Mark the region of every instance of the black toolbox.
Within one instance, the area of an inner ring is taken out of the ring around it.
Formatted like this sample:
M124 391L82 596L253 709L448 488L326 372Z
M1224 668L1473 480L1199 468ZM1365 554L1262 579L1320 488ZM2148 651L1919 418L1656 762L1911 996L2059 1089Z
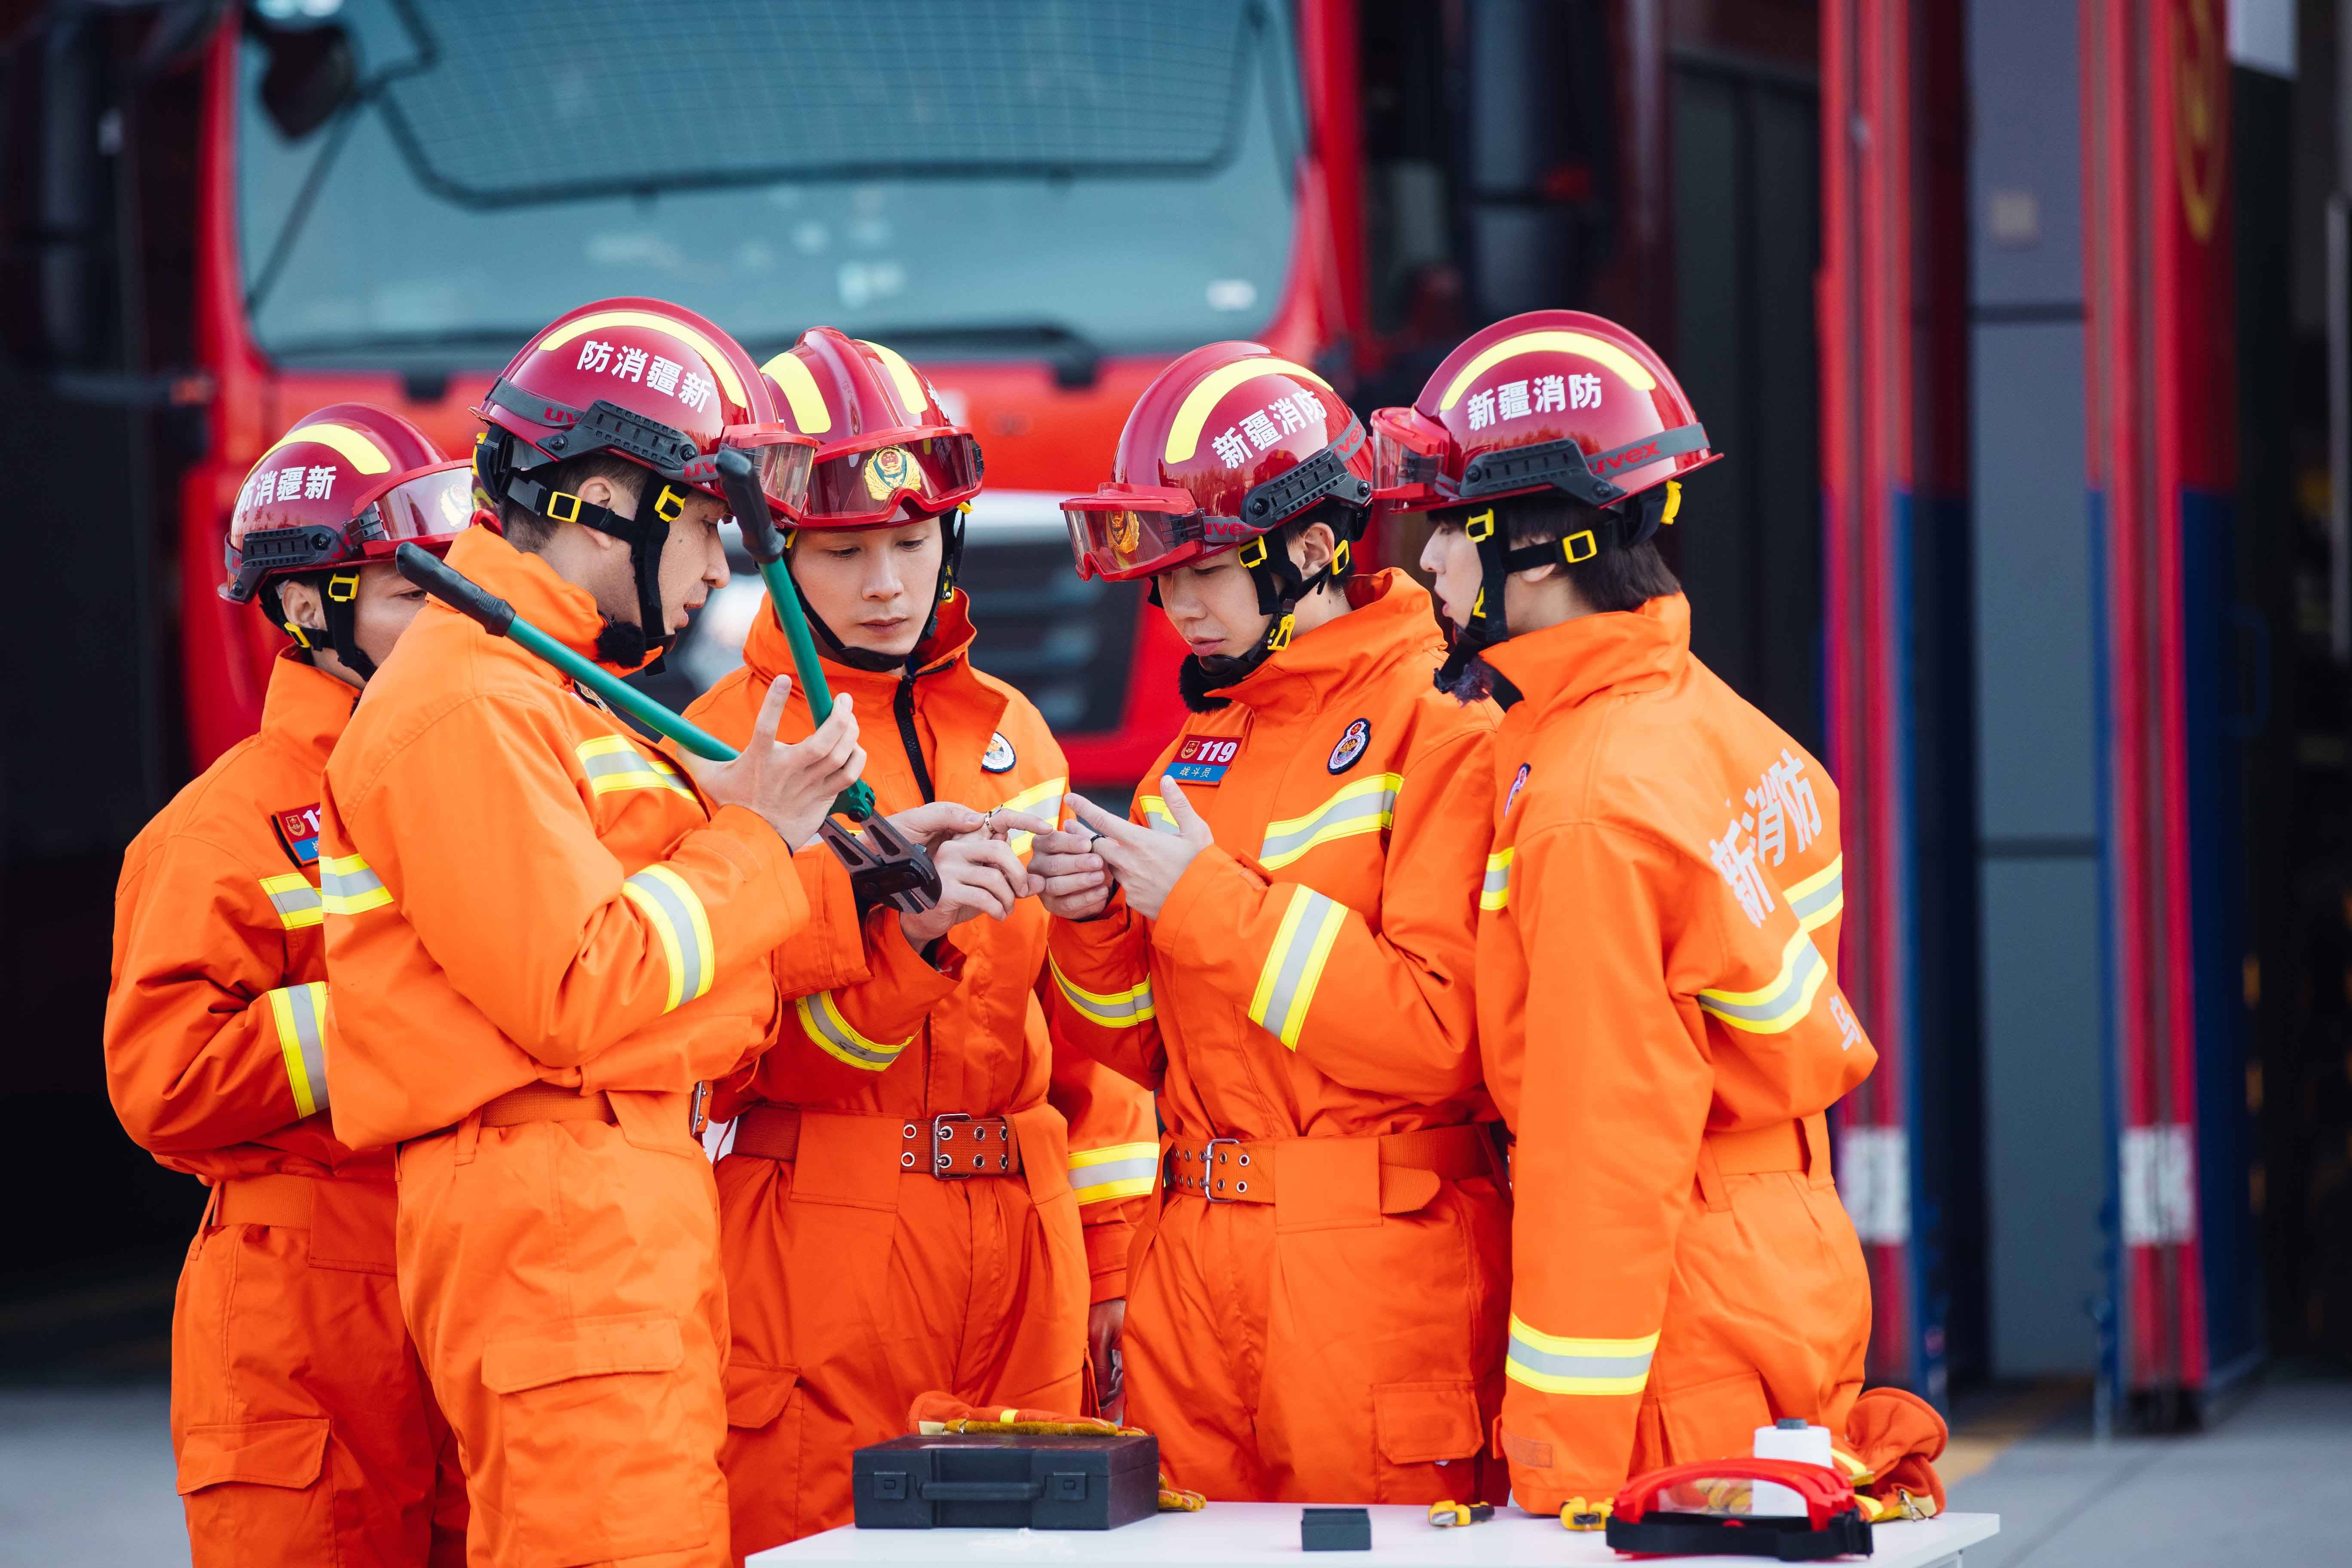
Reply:
M1107 1531L1157 1512L1159 1468L1157 1440L1151 1436L966 1434L905 1437L854 1451L853 1463L855 1524L863 1529L983 1528Z

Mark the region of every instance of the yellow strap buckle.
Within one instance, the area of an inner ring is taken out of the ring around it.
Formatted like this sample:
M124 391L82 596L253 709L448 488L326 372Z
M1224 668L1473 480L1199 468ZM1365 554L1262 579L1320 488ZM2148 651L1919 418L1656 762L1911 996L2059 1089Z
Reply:
M1244 544L1237 553L1237 560L1245 567L1255 567L1264 563L1267 558L1266 535L1258 535Z
M1284 650L1290 645L1295 628L1295 615L1285 614L1269 635L1266 645L1269 651L1277 652Z
M285 628L299 647L306 651L314 649L315 646L309 639L308 629L289 619L283 623Z
M1569 563L1580 563L1593 558L1598 552L1597 540L1591 530L1583 530L1561 541L1564 557Z
M1484 510L1471 515L1465 520L1464 527L1466 537L1474 542L1483 542L1492 537L1495 531L1495 511L1491 507Z
M1349 569L1351 554L1349 542L1342 538L1337 542L1329 567L1333 577L1344 576Z
M688 497L686 493L666 481L654 501L653 509L655 515L664 522L675 522L683 516Z
M355 573L337 573L331 575L328 581L328 596L331 601L340 604L350 604L356 600L359 578Z
M544 514L551 520L562 522L577 522L583 503L580 496L569 492L551 491L547 497ZM569 503L569 511L561 510L563 503Z

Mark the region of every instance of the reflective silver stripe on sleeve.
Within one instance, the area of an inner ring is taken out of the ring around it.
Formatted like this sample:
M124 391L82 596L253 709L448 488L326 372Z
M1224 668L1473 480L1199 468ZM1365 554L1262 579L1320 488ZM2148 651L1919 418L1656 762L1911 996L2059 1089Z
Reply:
M1400 774L1383 774L1346 786L1307 816L1272 825L1263 841L1258 858L1266 868L1275 868L1293 862L1324 841L1391 826L1395 804L1402 780Z
M323 983L312 983L287 988L289 1010L300 1052L313 1110L323 1110L329 1107L329 1091L324 1056L322 1005L326 987Z
M392 902L391 895L375 871L359 856L328 858L320 863L320 889L325 912L341 915L357 914Z
M887 1045L867 1039L849 1027L834 1005L831 992L816 994L814 999L803 995L794 1004L804 1030L821 1047L849 1065L877 1070L892 1066L908 1041Z
M260 879L259 883L285 930L299 930L321 924L325 904L320 892L299 871Z
M707 945L707 925L699 901L683 881L660 866L648 868L625 879L624 889L649 914L661 938L670 964L670 987L665 1012L706 994L712 981L711 957Z
M681 777L673 770L654 762L633 749L593 753L583 748L581 761L595 792L600 794L625 789L660 787L688 795L693 794Z

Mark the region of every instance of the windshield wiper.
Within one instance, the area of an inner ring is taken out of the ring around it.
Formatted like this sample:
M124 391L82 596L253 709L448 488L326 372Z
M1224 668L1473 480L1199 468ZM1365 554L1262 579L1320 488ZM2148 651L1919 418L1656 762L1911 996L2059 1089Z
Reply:
M1103 350L1094 341L1064 323L1042 320L1026 321L953 323L877 328L861 331L857 335L898 347L917 343L933 346L935 352L971 348L992 351L1032 351L1051 363L1056 386L1068 390L1085 390L1098 383Z

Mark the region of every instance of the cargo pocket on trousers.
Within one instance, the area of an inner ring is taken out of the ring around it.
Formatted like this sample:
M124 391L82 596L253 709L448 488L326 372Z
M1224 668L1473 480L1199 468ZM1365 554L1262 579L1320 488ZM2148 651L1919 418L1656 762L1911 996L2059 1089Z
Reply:
M483 1351L482 1384L499 1396L499 1423L506 1471L500 1500L512 1541L492 1543L502 1559L571 1565L689 1549L708 1542L708 1525L680 1475L679 1457L693 1451L688 1409L677 1374L686 1359L678 1322L669 1315L581 1318L541 1334L488 1344Z
M177 1489L184 1498L195 1561L199 1565L248 1561L265 1555L285 1561L331 1562L334 1556L331 1489L322 1479L330 1422L322 1416L192 1426L183 1436L177 1461Z
M1460 1496L1471 1496L1476 1484L1475 1461L1486 1442L1473 1383L1463 1381L1380 1384L1372 1386L1373 1435L1379 1457L1376 1502L1432 1502L1454 1494L1446 1489L1459 1481Z
M1772 1419L1760 1380L1754 1372L1741 1372L1709 1383L1654 1396L1665 1450L1664 1463L1675 1464L1748 1455L1752 1450L1756 1427L1770 1425Z

